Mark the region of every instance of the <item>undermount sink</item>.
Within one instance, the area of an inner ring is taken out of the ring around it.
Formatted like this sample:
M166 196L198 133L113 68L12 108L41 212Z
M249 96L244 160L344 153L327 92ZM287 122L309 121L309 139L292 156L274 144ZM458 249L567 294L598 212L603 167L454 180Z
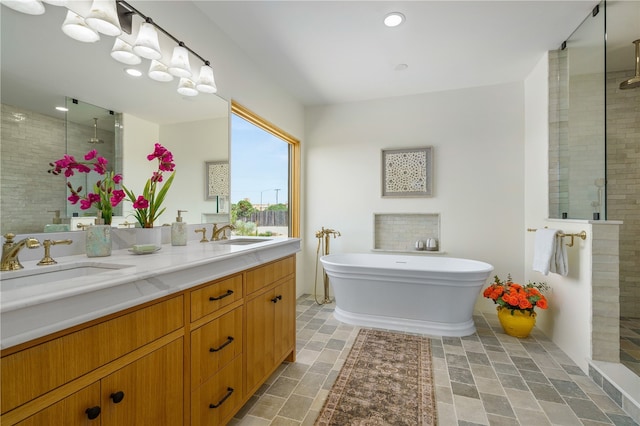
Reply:
M32 285L43 284L71 279L79 277L94 276L99 274L129 267L132 265L127 265L97 262L79 262L67 264L37 267L34 269L23 269L15 271L9 271L0 273L0 280L2 283L2 288L6 290L8 286L13 287L17 287L25 285Z
M235 238L233 239L217 241L218 244L223 245L247 245L259 243L267 241L271 241L271 239L265 238Z

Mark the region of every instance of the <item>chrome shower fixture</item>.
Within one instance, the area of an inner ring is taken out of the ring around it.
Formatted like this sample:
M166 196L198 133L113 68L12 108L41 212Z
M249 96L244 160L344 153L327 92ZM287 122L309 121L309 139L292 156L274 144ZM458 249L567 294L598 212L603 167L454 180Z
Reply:
M94 136L88 140L88 143L93 144L100 144L104 143L104 140L98 138L97 133L97 124L98 118L94 118Z
M640 39L638 39L632 42L635 44L635 76L628 79L622 82L619 87L622 90L631 89L640 87Z

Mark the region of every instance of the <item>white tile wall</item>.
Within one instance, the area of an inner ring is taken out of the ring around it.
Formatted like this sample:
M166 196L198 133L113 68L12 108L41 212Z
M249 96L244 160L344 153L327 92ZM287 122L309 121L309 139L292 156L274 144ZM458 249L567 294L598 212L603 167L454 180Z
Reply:
M415 251L415 244L417 240L425 241L428 238L436 238L439 244L438 247L442 247L440 236L440 218L439 214L425 214L417 213L413 214L397 213L391 213L389 214L374 214L374 249L380 250L397 251Z

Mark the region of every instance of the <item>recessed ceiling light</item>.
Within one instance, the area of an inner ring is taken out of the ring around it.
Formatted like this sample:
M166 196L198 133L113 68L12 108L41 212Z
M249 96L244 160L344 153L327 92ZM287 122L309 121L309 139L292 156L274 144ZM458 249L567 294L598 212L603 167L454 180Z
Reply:
M135 77L140 77L142 74L142 72L136 69L132 68L126 68L125 71L128 75Z
M392 12L387 15L384 19L384 24L388 27L394 27L398 26L404 22L405 18L405 17L402 13L396 12Z
M68 110L68 108L60 106L55 107L56 110L63 112L67 112Z

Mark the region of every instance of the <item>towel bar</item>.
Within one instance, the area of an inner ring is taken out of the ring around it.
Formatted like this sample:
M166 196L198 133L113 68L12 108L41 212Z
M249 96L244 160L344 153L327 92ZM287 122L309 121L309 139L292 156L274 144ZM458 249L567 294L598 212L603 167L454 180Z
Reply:
M569 237L571 238L571 242L566 244L568 247L572 247L574 244L574 238L577 237L581 238L582 240L586 240L587 236L586 231L582 231L579 233L571 233L567 234L563 233L559 233L558 236L562 238L565 237ZM527 228L528 233L529 232L534 232L538 229L532 228Z

